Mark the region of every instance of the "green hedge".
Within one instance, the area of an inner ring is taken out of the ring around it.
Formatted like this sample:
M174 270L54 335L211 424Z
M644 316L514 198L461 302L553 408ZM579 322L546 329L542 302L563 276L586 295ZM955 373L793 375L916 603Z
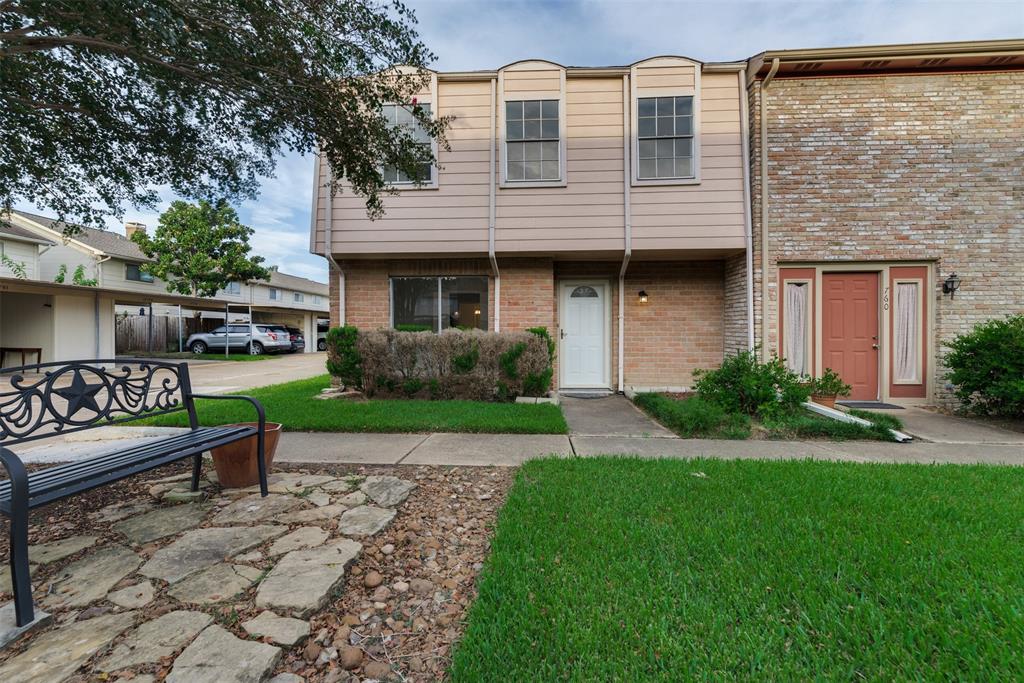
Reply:
M955 393L966 409L972 412L1017 418L1024 417L1024 314L980 323L969 333L957 337L949 343L950 352L945 356L945 364L950 370L947 377L956 387Z

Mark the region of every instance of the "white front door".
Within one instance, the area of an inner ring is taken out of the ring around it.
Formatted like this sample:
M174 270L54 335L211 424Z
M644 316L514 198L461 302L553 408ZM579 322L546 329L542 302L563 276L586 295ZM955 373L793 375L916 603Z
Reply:
M608 357L607 284L600 282L574 282L561 284L561 386L565 388L608 388Z

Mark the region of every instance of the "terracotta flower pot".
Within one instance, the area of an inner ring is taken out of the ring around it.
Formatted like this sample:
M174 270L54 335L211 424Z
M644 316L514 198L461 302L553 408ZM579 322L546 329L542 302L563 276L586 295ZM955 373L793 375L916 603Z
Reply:
M220 485L225 488L243 488L258 485L259 479L257 457L258 442L255 434L252 437L211 449L214 464ZM270 473L282 426L280 423L265 422L265 431L264 458L267 473ZM258 422L234 423L241 426L258 427Z
M837 396L835 395L812 395L812 401L820 405L830 408L835 408Z

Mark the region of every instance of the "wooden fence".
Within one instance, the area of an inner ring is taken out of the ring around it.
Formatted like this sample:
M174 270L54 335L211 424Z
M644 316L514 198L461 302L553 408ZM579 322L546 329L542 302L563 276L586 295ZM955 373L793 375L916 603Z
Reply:
M145 316L131 314L115 316L115 354L144 351L159 352L175 352L179 350L178 342L179 320L178 316L165 316L161 315ZM220 320L189 317L181 317L181 338L182 350L186 350L183 345L190 335L199 331L208 331L222 324Z

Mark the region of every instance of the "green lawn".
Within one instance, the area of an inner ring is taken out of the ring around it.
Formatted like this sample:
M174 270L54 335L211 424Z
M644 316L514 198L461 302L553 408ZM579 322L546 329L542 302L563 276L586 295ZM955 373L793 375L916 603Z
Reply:
M353 401L341 399L319 400L314 397L331 384L327 374L318 377L236 392L254 397L264 404L268 421L281 422L288 431L387 432L562 433L569 431L559 406L547 404L492 403L468 401L384 400ZM200 400L196 404L202 425L215 425L254 420L254 410L249 404L236 401ZM182 412L150 418L139 422L161 426L186 426L187 418Z
M533 460L523 466L502 512L464 638L453 655L452 680L459 682L500 681L861 680L1024 680L1024 472L1020 468L981 466L872 465L802 461L681 461L604 458Z
M642 393L636 395L633 402L657 421L684 438L748 439L752 436L754 424L748 415L727 412L719 405L698 397L680 399L656 393ZM833 420L801 409L797 413L781 415L773 420L757 423L765 437L772 439L827 439L840 441L856 439L896 441L889 429L902 429L902 422L891 415L851 409L850 413L873 422L870 427Z

